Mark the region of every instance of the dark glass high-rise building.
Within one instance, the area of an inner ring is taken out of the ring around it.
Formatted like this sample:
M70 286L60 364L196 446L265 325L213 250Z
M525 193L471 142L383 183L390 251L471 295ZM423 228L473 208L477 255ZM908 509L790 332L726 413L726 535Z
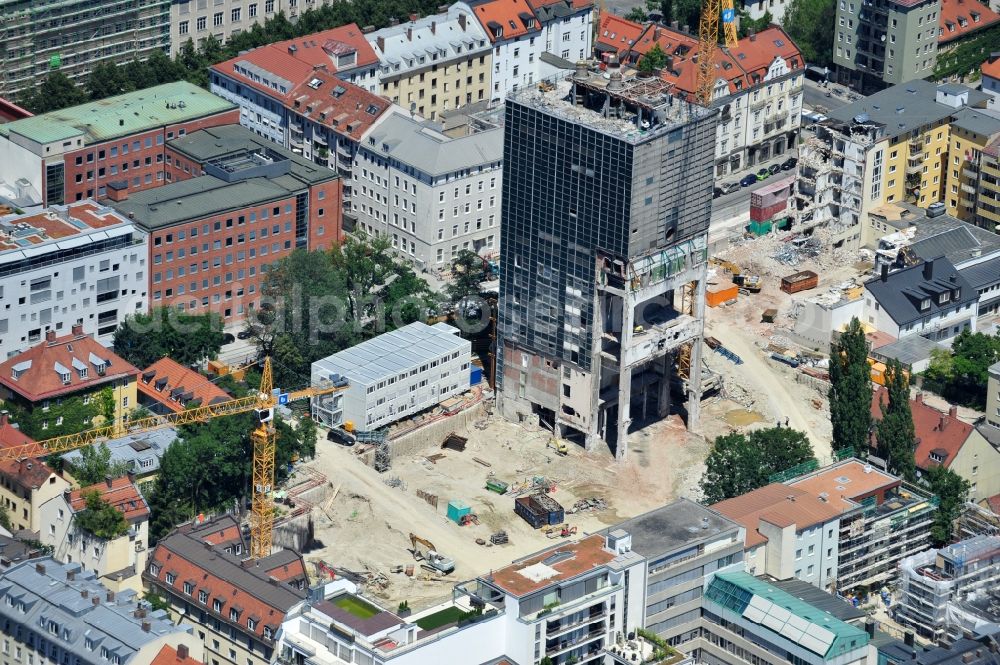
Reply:
M654 77L623 81L616 69L606 76L580 68L575 74L515 92L506 100L498 350L501 410L510 418L534 415L564 436L590 445L606 440L622 458L625 454L624 436L633 417L648 419L668 412L670 378L680 353L686 363L700 351L707 230L712 198L716 113L671 96L666 84ZM698 374L682 385L698 393ZM682 285L689 305L681 304Z

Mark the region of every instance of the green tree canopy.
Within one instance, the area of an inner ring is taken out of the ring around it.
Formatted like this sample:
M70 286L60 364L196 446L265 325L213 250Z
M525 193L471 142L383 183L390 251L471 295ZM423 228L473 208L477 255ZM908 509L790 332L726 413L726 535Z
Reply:
M23 107L37 114L80 104L88 100L86 94L80 89L64 74L58 71L52 71L43 78L40 84L22 91L20 102Z
M641 59L638 66L639 71L645 73L652 73L661 69L667 64L667 56L657 42Z
M832 65L832 56L834 36L833 26L836 20L836 7L835 0L791 0L785 12L783 26L785 30L799 48L806 62L820 66Z
M758 19L752 19L748 11L742 8L738 10L739 16L739 25L738 36L741 38L745 37L752 33L758 33L769 27L774 21L772 14L768 10Z
M101 539L111 540L123 535L128 531L128 524L123 513L102 498L99 492L93 491L85 494L85 509L76 515L76 525Z
M923 480L940 500L940 504L933 523L931 535L936 546L941 546L951 541L953 530L953 522L959 515L967 499L970 488L969 482L951 470L941 466L935 466L923 473Z
M872 396L870 368L867 362L867 344L864 332L857 318L853 318L837 342L831 345L830 366L831 388L829 394L832 430L834 445L836 450L851 449L857 457L864 455L868 446L870 425L870 412Z
M81 486L85 487L104 481L108 476L115 478L124 476L129 472L126 463L121 461L111 462L111 451L106 443L101 443L80 448L80 457L72 465L71 474Z
M189 365L216 357L224 341L221 321L217 314L212 313L203 315L183 314L168 308L155 308L148 314L137 314L126 318L115 331L113 338L113 347L116 354L137 367L144 368L166 356L183 365Z
M632 8L625 17L626 20L632 21L638 23L643 23L647 21L648 17L645 8L637 6Z
M767 484L772 475L814 459L811 445L804 433L791 428L775 428L756 430L747 435L735 433L717 437L706 460L706 470L701 480L700 486L706 503L714 503L744 494Z
M915 458L914 454L916 442L915 430L909 400L909 380L898 360L892 359L887 365L885 380L888 397L887 402L881 405L882 417L876 427L877 454L886 461L891 471L911 482L916 478Z
M989 367L1000 360L1000 338L983 333L964 330L954 339L951 350L933 350L930 366L925 373L924 387L939 393L949 401L980 409L984 408Z
M459 302L466 297L479 294L481 290L480 286L484 276L484 259L471 250L462 249L452 262L452 281L445 286L445 292L448 298L454 303Z

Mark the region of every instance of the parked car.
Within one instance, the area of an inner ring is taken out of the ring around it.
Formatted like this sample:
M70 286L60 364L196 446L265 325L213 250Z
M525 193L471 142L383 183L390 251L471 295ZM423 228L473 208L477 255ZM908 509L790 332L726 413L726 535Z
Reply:
M728 194L739 190L741 186L739 182L731 182L727 183L724 183L721 187L723 194Z
M743 187L748 187L754 184L758 181L758 177L754 174L750 174L741 179L740 184Z
M328 440L342 446L349 447L355 445L356 441L355 437L351 434L336 428L332 428L328 431L327 438Z
M224 333L223 340L223 344L230 344L236 341L236 337L230 333Z
M768 169L768 171L770 175L774 175L780 173L781 169L781 165L776 163L776 164L771 165Z
M762 168L756 173L756 177L758 181L762 181L767 179L771 175L767 168Z
M793 170L797 165L797 158L791 157L783 162L781 165L781 169L784 171Z
M243 329L236 334L237 338L241 340L249 339L253 333L248 329Z
M714 187L713 192L713 199L719 198L719 197L723 195L723 190L719 187Z

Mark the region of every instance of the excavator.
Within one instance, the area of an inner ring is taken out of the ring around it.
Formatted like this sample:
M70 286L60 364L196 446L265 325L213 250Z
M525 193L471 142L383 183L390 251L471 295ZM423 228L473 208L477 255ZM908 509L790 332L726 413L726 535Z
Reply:
M424 561L426 566L442 574L446 575L454 571L455 567L454 561L437 551L433 543L410 532L411 551L415 559Z
M762 280L760 276L744 274L738 265L728 260L711 257L710 263L719 267L723 270L730 273L732 278L733 283L750 293L760 293L762 286Z

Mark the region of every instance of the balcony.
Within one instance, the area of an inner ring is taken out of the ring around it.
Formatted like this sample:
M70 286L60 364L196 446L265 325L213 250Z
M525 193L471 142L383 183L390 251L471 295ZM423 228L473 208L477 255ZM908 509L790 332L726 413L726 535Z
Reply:
M924 146L924 142L922 138L918 136L910 138L908 142L909 149L912 151L923 151Z
M973 186L964 183L960 185L961 191L971 195L976 195L976 190Z
M966 178L974 181L978 179L978 170L971 166L968 162L961 170L962 175Z
M314 143L320 146L327 147L328 143L326 137L321 134L314 134L312 138L313 138Z
M602 621L608 615L602 604L599 611L595 613L591 612L583 618L564 624L552 621L548 622L546 629L546 636L548 640L562 635L582 626L598 621Z
M545 654L554 660L559 656L577 648L604 638L606 634L606 629L603 625L598 629L593 629L580 635L568 640L559 640L555 645L549 646L547 641ZM597 648L602 645L596 644Z

